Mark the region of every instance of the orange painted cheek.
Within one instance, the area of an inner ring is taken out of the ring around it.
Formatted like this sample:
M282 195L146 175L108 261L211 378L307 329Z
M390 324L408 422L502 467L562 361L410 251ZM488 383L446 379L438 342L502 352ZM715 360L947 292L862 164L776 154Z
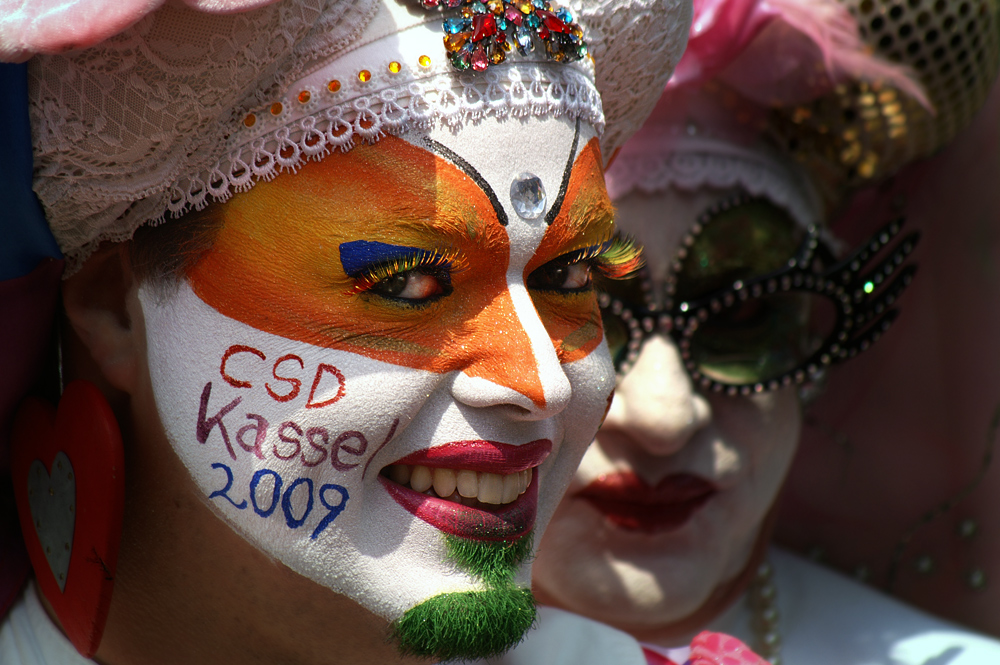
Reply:
M552 341L560 362L564 364L579 360L587 356L597 348L603 338L603 331L599 309L593 293L586 293L565 295L542 293L534 293L531 297Z
M546 263L572 251L595 245L609 239L612 229L613 209L604 185L598 141L593 138L583 149L574 164L562 209L546 232L535 255L525 268L525 277ZM600 344L603 334L599 309L593 293L561 294L533 292L532 299L549 334L561 363L569 363L586 357Z

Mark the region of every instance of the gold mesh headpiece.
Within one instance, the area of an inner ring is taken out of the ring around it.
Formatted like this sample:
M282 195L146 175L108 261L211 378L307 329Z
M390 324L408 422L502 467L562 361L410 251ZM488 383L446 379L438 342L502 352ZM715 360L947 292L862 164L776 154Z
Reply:
M1000 27L998 23L998 0L839 0L857 19L862 36L876 55L911 68L926 90L935 112L931 113L914 100L889 85L859 81L838 86L833 93L808 104L774 110L772 125L779 141L814 172L831 195L845 187L862 186L891 174L908 162L935 152L967 125L985 101L1000 64Z

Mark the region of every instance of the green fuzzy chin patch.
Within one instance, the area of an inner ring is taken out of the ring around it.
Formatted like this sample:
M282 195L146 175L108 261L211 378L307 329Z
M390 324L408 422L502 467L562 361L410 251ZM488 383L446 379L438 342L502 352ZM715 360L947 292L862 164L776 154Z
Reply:
M391 628L403 654L443 659L479 659L502 654L519 642L534 622L536 612L534 599L529 589L519 588L512 582L519 566L532 554L532 534L511 542L485 542L446 536L447 557L459 568L481 579L487 588L483 590L440 594L408 610Z

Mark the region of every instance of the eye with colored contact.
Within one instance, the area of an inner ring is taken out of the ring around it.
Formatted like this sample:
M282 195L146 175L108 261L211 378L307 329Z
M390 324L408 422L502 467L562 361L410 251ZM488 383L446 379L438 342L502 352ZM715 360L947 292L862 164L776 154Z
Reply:
M641 252L632 240L620 234L617 234L610 239L601 243L565 254L541 266L529 275L527 285L535 290L573 293L591 290L592 285L592 274L595 272L607 279L613 280L626 279L642 266Z

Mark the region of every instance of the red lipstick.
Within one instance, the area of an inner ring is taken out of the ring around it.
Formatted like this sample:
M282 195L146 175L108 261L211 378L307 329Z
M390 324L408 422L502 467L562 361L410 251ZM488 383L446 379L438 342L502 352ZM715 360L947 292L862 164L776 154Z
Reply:
M537 474L533 474L527 490L511 503L499 506L494 510L482 510L414 491L380 475L378 479L393 499L413 515L446 533L464 538L492 541L506 540L526 535L534 526L537 510ZM552 442L544 438L520 446L490 441L464 441L445 444L413 453L394 463L441 468L465 469L506 475L538 466L551 452Z
M718 492L715 484L692 474L673 474L664 478L653 488L632 472L619 472L599 477L575 495L587 501L613 523L622 529L652 533L676 530L686 524L695 512Z

